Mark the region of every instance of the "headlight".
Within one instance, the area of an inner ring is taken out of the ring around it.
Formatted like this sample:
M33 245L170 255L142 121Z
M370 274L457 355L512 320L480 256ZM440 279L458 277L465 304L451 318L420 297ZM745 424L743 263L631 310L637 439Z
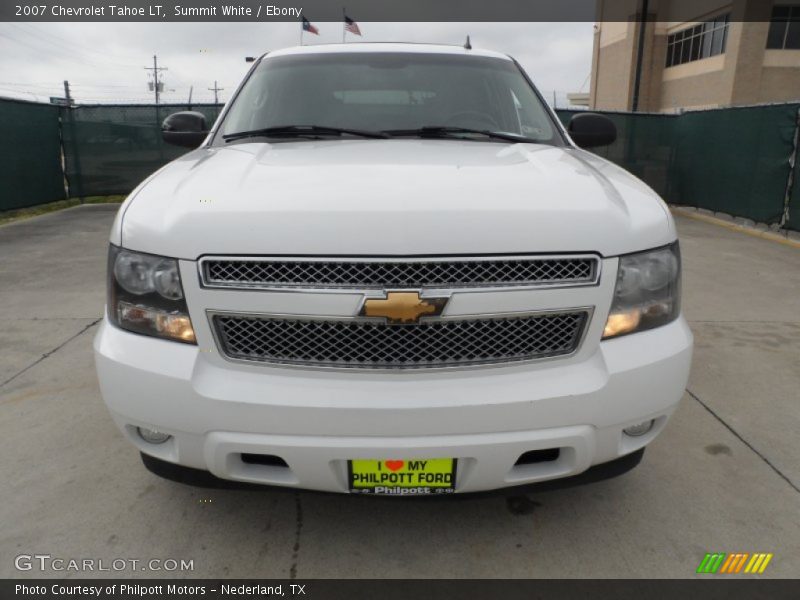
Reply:
M668 323L677 318L680 312L680 254L678 242L669 246L645 252L620 257L614 296L611 308L604 332L603 339L654 328Z
M138 333L194 344L196 340L183 293L177 260L153 255L134 252L111 245L109 250L108 271L109 275L108 290L108 314L111 321L122 329Z

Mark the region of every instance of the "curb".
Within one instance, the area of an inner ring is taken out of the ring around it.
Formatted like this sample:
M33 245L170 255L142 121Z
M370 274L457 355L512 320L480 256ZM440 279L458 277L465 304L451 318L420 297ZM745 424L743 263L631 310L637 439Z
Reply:
M770 231L764 231L750 227L750 226L712 216L702 213L670 205L670 209L673 214L708 223L733 231L785 245L796 249L800 249L800 240L795 240L783 235L778 234Z

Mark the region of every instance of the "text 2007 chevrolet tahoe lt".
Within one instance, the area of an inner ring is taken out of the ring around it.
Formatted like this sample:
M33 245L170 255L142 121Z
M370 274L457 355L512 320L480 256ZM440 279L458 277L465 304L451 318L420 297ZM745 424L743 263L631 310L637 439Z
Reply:
M350 44L286 49L260 57L209 132L200 113L179 112L164 120L164 139L197 148L162 168L133 191L119 212L110 239L107 312L94 344L101 391L115 421L155 473L185 481L212 483L225 480L328 491L409 496L485 491L575 476L572 482L603 478L631 468L662 429L682 396L690 367L692 336L680 310L680 257L674 224L665 204L646 185L613 164L579 148L610 143L616 135L610 120L594 113L576 116L565 131L514 59L501 54L456 47L396 44Z

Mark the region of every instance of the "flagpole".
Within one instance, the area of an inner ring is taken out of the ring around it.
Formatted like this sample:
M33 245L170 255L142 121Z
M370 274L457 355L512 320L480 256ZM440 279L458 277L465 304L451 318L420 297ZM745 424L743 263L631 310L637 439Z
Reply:
M346 31L346 9L343 5L342 9L343 15L342 26L343 28L342 43L345 43Z

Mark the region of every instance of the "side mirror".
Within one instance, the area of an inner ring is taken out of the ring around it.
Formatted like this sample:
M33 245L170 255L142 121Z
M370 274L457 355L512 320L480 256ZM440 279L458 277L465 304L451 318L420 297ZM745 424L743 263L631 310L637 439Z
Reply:
M588 112L574 115L569 122L567 129L570 136L577 146L584 148L588 148L608 145L614 142L617 137L616 125L606 116L595 113Z
M201 113L194 111L183 111L171 114L164 120L161 127L162 135L162 139L169 144L192 148L198 147L209 133L205 116Z

